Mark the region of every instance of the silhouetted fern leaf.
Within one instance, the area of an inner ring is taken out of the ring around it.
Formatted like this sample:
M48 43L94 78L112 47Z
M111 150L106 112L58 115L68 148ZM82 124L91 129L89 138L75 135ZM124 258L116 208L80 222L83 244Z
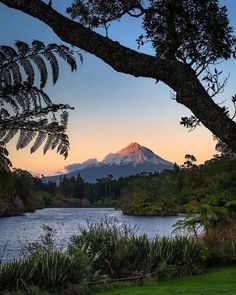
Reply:
M49 61L52 71L52 75L53 83L54 85L57 81L59 76L59 67L57 59L55 55L50 50L46 50L44 53L45 58Z
M44 155L50 148L51 150L52 145L55 135L53 134L48 134L48 137L45 145L43 151Z
M17 64L19 63L13 62L15 63L11 63L8 67L8 69L9 69L12 76L13 84L16 85L21 83L22 82L22 78L19 65Z
M20 59L20 64L23 68L27 76L27 81L29 86L32 86L34 83L35 74L34 69L32 65L30 60L27 58L24 58Z
M47 133L46 132L42 132L40 130L33 145L30 150L31 153L33 153L41 146L47 135Z
M7 133L2 139L3 144L6 144L17 134L18 130L16 129L12 129L7 132Z
M16 50L8 46L0 46L0 140L0 168L10 164L6 154L7 151L4 145L10 141L19 131L19 136L16 145L17 150L27 147L34 138L34 142L30 150L32 154L46 141L43 150L44 154L50 149L57 149L58 153L67 157L69 148L69 142L68 137L65 133L68 122L68 114L67 109L71 109L70 105L57 104L53 104L51 100L43 90L48 80L48 69L50 68L52 72L52 81L54 85L57 81L59 76L59 67L58 58L63 59L70 67L72 71L76 70L76 62L72 51L65 45L50 44L46 46L42 41L34 40L31 45L21 41L15 42ZM39 88L35 84L35 73L36 69L39 73ZM61 112L59 117L58 111ZM82 61L82 54L80 58Z
M48 76L47 72L47 68L45 63L42 57L38 55L32 56L32 60L36 65L40 73L40 88L44 88L47 81Z

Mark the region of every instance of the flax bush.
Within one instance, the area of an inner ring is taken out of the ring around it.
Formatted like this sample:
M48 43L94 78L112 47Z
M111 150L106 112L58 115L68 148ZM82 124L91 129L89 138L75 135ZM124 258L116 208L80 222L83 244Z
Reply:
M151 241L146 235L139 236L135 235L135 229L129 227L123 224L121 225L113 220L105 220L95 223L90 223L88 227L81 230L80 234L72 237L70 242L69 251L72 254L77 252L85 243L88 247L93 255L100 254L94 266L94 270L114 278L147 273L157 273L160 266L167 265L174 266L180 275L191 275L201 273L204 267L206 259L206 248L203 243L194 239L186 237L164 238L157 237Z

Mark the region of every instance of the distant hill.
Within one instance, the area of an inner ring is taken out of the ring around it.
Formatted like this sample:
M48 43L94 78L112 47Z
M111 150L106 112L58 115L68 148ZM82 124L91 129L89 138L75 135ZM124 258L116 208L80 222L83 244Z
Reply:
M96 182L96 179L107 177L111 175L116 178L123 176L128 176L137 174L143 172L159 172L165 169L173 169L173 163L163 159L154 153L149 149L136 143L132 143L116 153L109 153L100 163L95 159L90 159L80 164L73 164L69 166L77 168L77 169L71 172L64 174L52 176L44 177L45 182L53 181L59 183L61 179L65 176L69 178L76 176L80 173L81 177L85 180L89 182Z

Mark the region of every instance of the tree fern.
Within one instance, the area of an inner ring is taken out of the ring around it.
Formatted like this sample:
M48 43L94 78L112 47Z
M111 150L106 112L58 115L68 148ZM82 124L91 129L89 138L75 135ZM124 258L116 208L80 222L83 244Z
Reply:
M31 153L35 152L45 141L43 152L45 153L50 149L55 149L57 146L57 152L67 158L69 147L69 143L68 136L65 134L68 121L68 109L72 109L69 105L61 104L54 104L48 96L43 90L49 78L48 70L51 69L51 74L53 85L57 82L59 75L59 68L58 57L63 60L70 66L71 71L75 71L77 67L73 52L67 47L63 45L51 44L46 46L42 41L34 40L31 45L21 41L15 42L15 48L7 46L0 46L0 141L0 169L7 169L11 163L7 158L8 154L5 146L19 131L19 136L16 145L16 149L23 149L31 143ZM39 77L39 88L35 83L36 73Z

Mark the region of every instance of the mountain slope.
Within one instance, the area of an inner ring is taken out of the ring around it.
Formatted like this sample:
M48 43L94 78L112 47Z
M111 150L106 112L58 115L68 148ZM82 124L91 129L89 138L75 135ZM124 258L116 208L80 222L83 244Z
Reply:
M44 178L44 181L54 181L58 183L65 176L69 178L73 176L77 176L79 172L82 178L89 182L94 182L98 179L106 177L111 174L115 178L132 175L143 172L159 172L165 169L173 169L173 163L165 160L154 153L151 150L136 143L131 143L130 145L116 153L111 153L106 156L101 162L97 162L94 158L91 166L91 160L88 160L80 164L73 164L68 166L73 167L80 167L76 170L63 175L50 176Z
M173 165L169 162L154 154L151 150L136 143L131 143L131 144L127 146L127 147L116 153L111 153L107 155L101 163L103 164L112 166L113 165L126 165L130 164L134 166L134 167L141 164L150 164L154 165L167 164Z

